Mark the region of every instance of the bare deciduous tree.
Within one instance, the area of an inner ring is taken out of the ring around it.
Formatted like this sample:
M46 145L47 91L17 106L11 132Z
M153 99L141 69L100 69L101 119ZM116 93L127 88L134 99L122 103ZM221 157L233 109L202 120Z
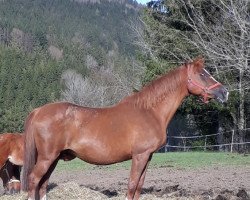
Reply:
M207 62L210 67L215 69L217 75L224 79L235 99L234 103L231 98L232 107L230 107L231 115L238 132L239 142L244 142L245 138L246 118L245 114L246 96L249 95L250 69L250 4L249 0L199 0L195 1L187 0L166 0L167 7L170 7L170 15L150 13L156 20L149 25L145 24L144 28L148 38L147 44L142 45L145 40L140 40L141 47L144 47L145 51L160 57L177 62L186 58L189 59L189 55L193 55L193 52L200 53L205 56Z
M62 100L64 100L75 103L81 105L93 107L101 107L111 105L118 102L124 97L132 93L133 89L137 89L141 87L140 77L144 70L142 66L135 62L131 62L133 63L129 66L124 65L122 68L116 67L102 67L99 69L93 69L92 73L88 77L84 77L76 72L72 70L65 71L62 77L62 81L64 85L64 89L62 92Z
M239 142L244 142L245 134L244 136L246 126L245 115L245 100L246 93L249 89L250 65L250 4L249 0L210 0L205 6L205 1L201 1L200 7L194 5L191 0L178 0L184 7L186 12L182 17L182 21L192 28L195 34L190 35L183 32L182 36L191 44L198 48L208 59L211 64L222 74L223 74L231 91L237 90L239 95L238 102L239 100L239 108L235 112L231 112L235 125L239 131Z

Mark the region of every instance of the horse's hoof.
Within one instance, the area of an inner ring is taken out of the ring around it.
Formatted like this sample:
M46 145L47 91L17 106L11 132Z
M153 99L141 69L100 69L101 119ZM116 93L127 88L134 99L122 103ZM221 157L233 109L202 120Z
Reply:
M10 191L4 191L3 195L11 195Z

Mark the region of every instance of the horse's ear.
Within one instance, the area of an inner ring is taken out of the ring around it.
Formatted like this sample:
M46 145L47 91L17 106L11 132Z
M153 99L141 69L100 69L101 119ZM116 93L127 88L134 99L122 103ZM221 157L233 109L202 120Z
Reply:
M203 69L204 67L205 60L204 59L202 56L197 57L193 62L193 65L198 69Z

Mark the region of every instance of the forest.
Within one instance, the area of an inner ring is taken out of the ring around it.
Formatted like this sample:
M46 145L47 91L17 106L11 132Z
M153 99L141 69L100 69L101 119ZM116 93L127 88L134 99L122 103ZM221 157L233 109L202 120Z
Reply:
M123 66L133 66L136 47L133 43L133 37L130 30L130 21L135 21L138 16L138 4L133 1L102 1L101 3L97 1L80 1L58 0L54 1L46 0L11 0L9 1L0 1L0 100L0 126L1 132L22 132L25 118L30 111L37 107L50 102L64 100L62 92L68 84L69 79L73 76L85 78L91 76L96 80L104 77L107 73L106 80L110 70L127 73L130 69L122 69ZM81 100L74 99L75 104ZM94 83L93 87L97 87L98 83Z
M250 2L247 0L234 0L230 1L226 0L211 0L207 1L203 0L194 1L176 0L161 1L160 8L151 8L146 10L143 18L144 26L144 37L140 37L138 42L144 51L144 55L148 55L147 63L147 69L153 73L146 73L146 81L170 69L177 64L195 57L201 55L206 59L206 65L209 72L217 79L224 83L229 90L229 102L225 105L221 106L214 102L203 105L195 98L188 98L183 104L172 121L168 131L170 135L177 131L182 137L199 134L207 135L210 137L197 138L197 140L186 141L186 139L176 141L177 138L168 138L172 141L172 145L184 144L186 142L186 146L204 146L204 144L210 144L212 149L229 150L231 145L219 145L224 144L236 143L231 149L241 152L249 151L250 131L249 127L250 125L250 95L249 90L250 64L249 60L250 56ZM167 12L161 10L163 6ZM209 136L214 133L214 137Z
M0 132L22 132L24 121L28 113L35 108L50 102L61 101L70 101L81 105L97 107L108 106L116 103L125 96L137 91L148 82L175 67L200 55L205 58L208 71L227 86L230 92L229 101L225 106L214 102L204 105L196 98L187 98L177 112L167 131L170 136L168 142L174 145L200 146L204 145L204 139L199 139L188 141L171 140L175 136L189 136L217 134L216 137L207 138L206 143L210 145L226 144L232 142L232 130L235 135L233 142L241 144L233 147L235 151L244 152L249 151L250 145L244 143L250 141L250 103L249 82L250 68L249 64L250 52L250 3L246 0L208 0L200 0L193 2L182 0L167 0L161 1L164 9L147 8L132 0L53 0L2 0L0 4L0 122ZM220 147L210 147L209 150L229 150L228 146Z

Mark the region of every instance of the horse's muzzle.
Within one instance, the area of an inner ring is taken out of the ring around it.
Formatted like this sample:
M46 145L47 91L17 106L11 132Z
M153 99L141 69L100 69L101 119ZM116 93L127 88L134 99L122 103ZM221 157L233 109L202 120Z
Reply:
M222 103L223 103L227 102L229 93L227 89L223 86L221 86L217 88L212 91L213 96L214 94L214 99L219 102Z

